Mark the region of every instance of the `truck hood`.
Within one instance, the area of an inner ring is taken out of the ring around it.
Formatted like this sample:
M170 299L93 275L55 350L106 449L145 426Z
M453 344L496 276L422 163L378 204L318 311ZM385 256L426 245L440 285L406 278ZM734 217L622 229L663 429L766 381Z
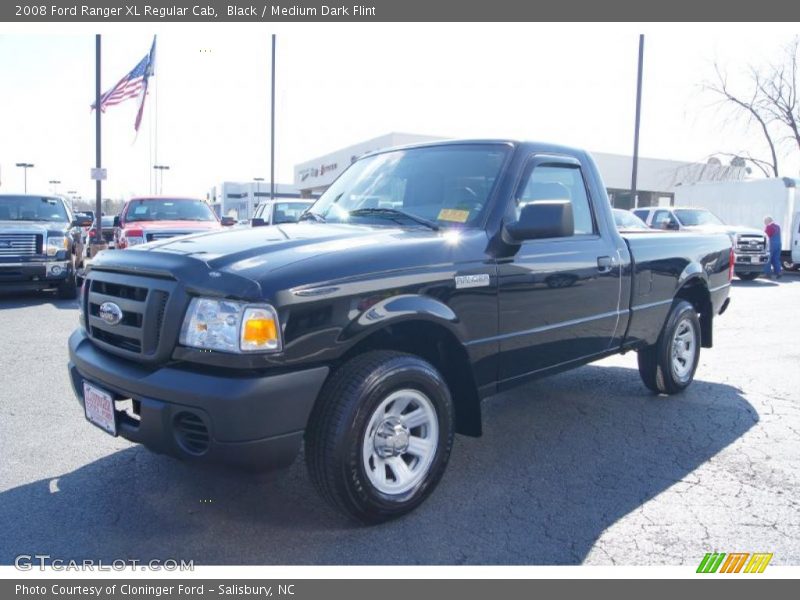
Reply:
M61 223L57 222L27 221L0 221L0 232L9 233L28 233L45 234L48 232L55 232L62 234L69 228L69 224L65 222Z
M763 232L757 229L742 226L720 225L704 225L702 226L689 226L682 228L686 231L692 232L713 234L724 233L730 236L739 234L754 235L763 234Z
M126 223L122 230L135 229L142 229L146 231L174 230L189 231L202 231L215 230L221 228L220 222L212 221L193 221L171 220L162 220L158 221L137 221Z
M389 272L431 272L444 265L451 265L445 270L453 270L455 265L471 261L485 252L488 240L484 230L430 230L426 228L303 222L276 226L226 229L149 243L126 250L108 250L101 253L93 263L93 268L168 274L196 287L221 284L225 280L249 281L270 292L309 287L324 283L370 278L374 274Z

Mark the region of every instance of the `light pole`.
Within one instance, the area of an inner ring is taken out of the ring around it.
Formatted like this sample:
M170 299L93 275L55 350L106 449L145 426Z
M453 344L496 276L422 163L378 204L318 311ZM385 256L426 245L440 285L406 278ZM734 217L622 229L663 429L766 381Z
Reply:
M75 201L77 197L77 190L68 190L67 193L70 200L70 205L73 211L75 210Z
M33 168L35 165L31 163L21 162L16 164L16 166L23 168L24 172L24 192L27 193L27 172L28 168Z
M62 182L59 180L50 180L49 183L50 184L53 186L53 193L56 194L57 192L57 186Z
M152 167L160 173L159 191L160 196L163 192L163 172L171 168L167 165L163 165L159 164Z
M256 188L255 201L249 216L253 216L252 215L255 209L258 205L260 201L259 199L261 194L260 189L260 183L264 181L264 177L253 177L254 181L256 181Z

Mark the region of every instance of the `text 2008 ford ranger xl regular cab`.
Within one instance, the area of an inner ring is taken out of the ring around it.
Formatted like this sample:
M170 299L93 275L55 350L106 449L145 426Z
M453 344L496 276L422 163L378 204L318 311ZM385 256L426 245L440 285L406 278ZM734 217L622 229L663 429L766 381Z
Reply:
M642 379L649 389L671 395L691 384L701 347L711 347L714 316L726 309L731 271L731 243L727 235L641 233L619 236L596 165L586 152L557 146L506 141L439 143L377 152L356 161L296 224L208 233L102 253L90 267L81 298L83 324L69 339L71 379L88 419L108 432L185 459L219 461L260 468L288 465L304 441L306 461L317 488L334 506L365 522L379 522L410 511L428 497L446 468L454 433L481 434L480 399L534 378L581 365L615 353L637 350Z

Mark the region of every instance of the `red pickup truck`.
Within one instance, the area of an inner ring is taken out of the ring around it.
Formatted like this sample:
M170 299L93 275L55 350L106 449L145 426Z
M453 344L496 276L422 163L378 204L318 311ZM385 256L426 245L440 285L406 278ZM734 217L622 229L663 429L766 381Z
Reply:
M126 202L119 216L114 219L116 249L123 249L136 245L183 235L218 229L233 224L233 219L224 218L220 220L207 203L200 199L177 197L136 197Z

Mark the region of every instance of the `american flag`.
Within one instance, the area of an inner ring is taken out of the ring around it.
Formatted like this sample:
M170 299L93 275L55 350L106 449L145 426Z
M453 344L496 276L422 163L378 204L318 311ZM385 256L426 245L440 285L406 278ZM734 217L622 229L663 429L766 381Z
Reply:
M149 77L154 75L156 44L156 36L154 36L150 52L141 59L138 64L113 87L102 95L100 99L100 110L104 112L107 107L116 105L133 98L139 98L139 105L134 126L137 133L141 123L148 87ZM95 109L94 102L91 109Z

